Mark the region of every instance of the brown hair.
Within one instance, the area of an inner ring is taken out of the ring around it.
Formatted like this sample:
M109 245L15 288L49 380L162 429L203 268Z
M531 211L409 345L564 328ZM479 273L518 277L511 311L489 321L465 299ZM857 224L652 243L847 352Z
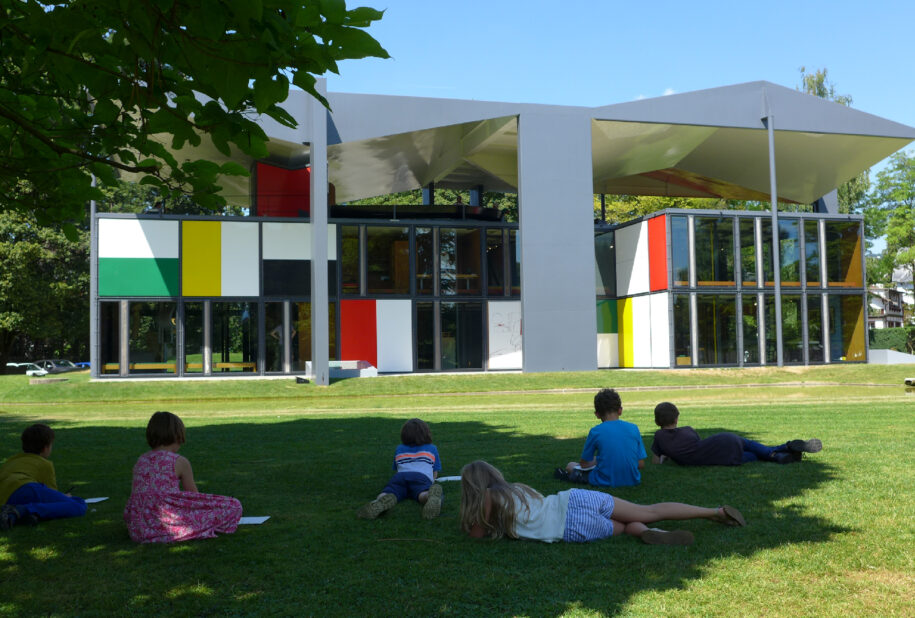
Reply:
M401 439L403 445L410 446L418 446L432 443L431 431L427 423L418 418L414 418L407 421L403 426L401 430Z
M605 389L599 391L594 398L594 407L597 414L602 417L609 413L619 412L622 407L621 399L618 393L613 389Z
M23 453L40 454L45 447L53 443L54 439L54 431L48 426L44 424L33 424L25 429L21 435L22 447Z
M678 408L673 403L667 402L661 402L655 407L654 411L655 423L660 427L671 425L677 421L679 414Z
M185 428L183 423L179 417L172 413L165 411L158 411L153 414L148 423L146 430L146 438L148 443L151 448L156 448L160 446L167 446L176 443L179 445L185 443Z

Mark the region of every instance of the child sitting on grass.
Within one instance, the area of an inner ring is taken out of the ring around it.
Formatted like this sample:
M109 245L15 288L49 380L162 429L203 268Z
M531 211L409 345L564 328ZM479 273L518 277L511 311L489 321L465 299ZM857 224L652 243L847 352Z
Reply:
M58 492L54 466L48 459L51 453L55 436L53 430L45 424L35 424L26 428L21 435L22 448L23 452L12 456L0 467L0 502L3 506L0 512L0 529L7 529L17 524L35 525L40 521L81 516L86 513L87 508L83 499Z
M357 512L357 516L364 519L374 519L392 508L399 502L409 497L423 505L422 518L429 519L437 517L440 513L442 501L442 486L434 482L441 468L441 461L436 447L432 442L431 432L427 423L417 418L406 421L401 430L401 444L396 448L393 464L394 474L382 491L375 499L362 506Z
M688 545L693 543L693 534L687 530L665 531L645 525L662 520L706 519L729 526L745 526L746 522L738 510L729 506L707 508L672 502L644 505L628 502L599 491L579 489L571 489L546 497L525 484L506 482L500 471L485 461L476 461L463 467L461 474L461 529L472 537L513 538L545 541L588 542L625 533L637 537L646 544L667 545Z
M661 429L655 432L651 449L653 453L652 463L663 463L667 458L681 465L739 465L743 463L755 461L765 461L784 464L801 461L803 454L819 452L822 448L820 439L792 440L778 446L767 446L729 432L716 434L700 440L699 434L690 426L678 427L679 412L676 406L669 402L662 402L655 407L655 422Z

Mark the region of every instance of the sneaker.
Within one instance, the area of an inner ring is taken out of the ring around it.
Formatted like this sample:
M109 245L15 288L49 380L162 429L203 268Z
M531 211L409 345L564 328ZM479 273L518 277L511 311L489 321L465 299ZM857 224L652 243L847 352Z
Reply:
M652 545L691 545L694 541L694 537L693 533L687 530L679 530L667 531L655 528L650 528L643 533L640 538L644 543Z
M554 471L554 478L564 481L569 481L569 475L567 471L563 468L556 468Z
M374 519L383 513L392 508L397 504L397 498L392 494L386 493L362 506L357 512L357 517L364 519Z
M19 512L14 506L7 504L0 509L0 530L7 530L16 524L19 517Z
M787 450L794 453L816 453L822 451L822 444L821 440L813 438L815 439L804 440L798 439L787 442Z
M436 517L440 514L443 497L442 485L434 482L428 491L427 499L422 509L422 517L425 519L432 519Z

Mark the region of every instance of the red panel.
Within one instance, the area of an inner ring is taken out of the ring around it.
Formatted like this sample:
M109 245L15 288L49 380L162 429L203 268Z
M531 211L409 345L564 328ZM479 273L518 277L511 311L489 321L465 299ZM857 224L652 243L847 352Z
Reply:
M342 300L340 314L341 325L340 344L340 360L366 360L377 368L377 345L376 304L374 300Z
M308 217L310 210L310 168L305 168L294 170L289 170L257 162L256 173L256 208L258 216L293 217Z
M648 220L648 237L650 284L650 291L668 290L667 246L666 227L666 214Z

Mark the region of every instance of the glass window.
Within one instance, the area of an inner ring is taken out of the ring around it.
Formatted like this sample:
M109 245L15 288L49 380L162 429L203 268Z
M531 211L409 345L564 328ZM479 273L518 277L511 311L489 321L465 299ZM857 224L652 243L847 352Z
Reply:
M756 287L757 283L756 255L755 232L755 219L747 218L739 218L739 225L740 258L741 268L741 278L743 286L752 287Z
M805 262L806 282L808 286L820 286L820 254L818 226L818 222L814 220L805 220L804 225L805 257Z
M758 296L755 294L744 294L742 300L742 318L743 340L743 360L744 364L754 365L760 363L759 336L758 303Z
M860 224L856 222L834 221L825 221L826 243L826 262L829 287L862 287L861 241L860 236Z
M441 366L442 370L457 369L483 369L483 336L482 303L474 302L466 303L444 302L440 304L441 320Z
M762 274L766 287L774 287L773 245L772 224L770 219L761 219L761 244L760 251L763 269Z
M184 306L184 353L185 373L203 373L204 333L204 302L186 302Z
M480 229L446 228L440 228L440 283L442 295L479 295L481 291L481 258L480 254L481 246L481 233Z
M863 297L859 295L830 295L828 303L829 307L830 358L834 362L865 361L865 329L863 307Z
M824 352L822 318L822 296L818 294L812 294L807 296L808 347L808 354L809 362L823 362L825 358Z
M488 229L486 232L486 255L487 277L487 293L492 296L500 296L505 294L505 269L504 264L505 250L503 238L503 230L499 229Z
M674 349L676 366L692 366L691 341L690 314L690 297L686 294L674 295L673 320Z
M212 343L211 358L213 373L230 372L257 372L258 332L257 304L245 302L212 302L212 313L211 336Z
M512 296L519 296L521 291L520 272L521 268L520 251L520 245L517 238L518 234L517 230L509 230L509 261L511 273L510 283Z
M775 308L775 299L773 295L766 295L764 299L765 348L766 360L768 364L777 364L777 346Z
M687 217L683 216L670 216L671 234L671 253L674 287L689 287L689 255L688 222Z
M311 354L312 342L311 317L311 302L299 302L291 304L291 312L290 319L292 323L292 328L290 345L291 349L291 371L296 372L306 372L306 362L312 360ZM336 303L331 302L328 306L328 360L337 360L336 349L336 332L335 325Z
M783 363L791 364L803 364L804 360L803 355L804 350L803 343L803 308L800 296L792 295L785 295L781 296L782 316Z
M597 296L605 296L614 297L616 293L614 235L612 231L596 235L595 240L595 260L596 292Z
M416 295L432 295L434 292L434 236L432 228L415 228L415 261Z
M112 373L117 374L120 368L119 342L120 338L120 302L99 302L99 335L100 339L99 360L101 368L100 374Z
M265 315L265 372L283 372L283 366L284 348L286 344L283 323L283 302L267 302L264 307Z
M800 286L800 254L799 231L799 221L795 219L780 219L778 223L779 229L779 241L780 281L783 286Z
M347 295L360 295L360 249L359 226L341 226L341 239L340 262L342 285L342 294Z
M430 302L418 302L416 305L416 350L417 368L421 370L435 370L435 351L434 304Z
M176 373L176 318L177 302L131 302L129 306L129 373Z
M698 321L698 365L715 365L736 364L737 360L736 345L736 296L710 295L697 295L697 314L703 318Z
M409 229L405 227L384 227L366 226L366 282L368 294L409 294L410 275L409 254Z
M694 217L696 273L697 286L732 286L736 285L734 273L734 251L733 218Z

